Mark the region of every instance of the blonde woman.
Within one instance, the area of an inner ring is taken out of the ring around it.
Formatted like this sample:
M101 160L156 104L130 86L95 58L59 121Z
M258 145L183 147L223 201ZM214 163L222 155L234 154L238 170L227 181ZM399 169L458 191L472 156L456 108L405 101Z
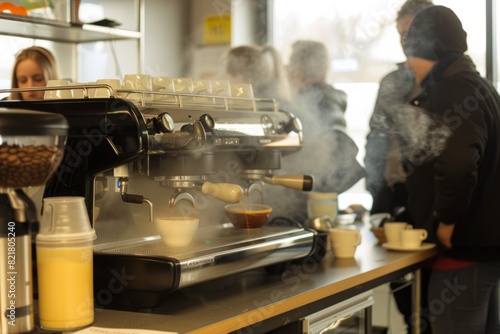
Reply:
M58 79L58 72L55 58L51 52L42 47L37 46L33 46L22 50L17 54L12 72L11 83L11 88L21 88L42 87L46 87L48 80ZM12 100L30 100L43 99L44 95L44 91L28 91L24 92L12 92L9 99Z

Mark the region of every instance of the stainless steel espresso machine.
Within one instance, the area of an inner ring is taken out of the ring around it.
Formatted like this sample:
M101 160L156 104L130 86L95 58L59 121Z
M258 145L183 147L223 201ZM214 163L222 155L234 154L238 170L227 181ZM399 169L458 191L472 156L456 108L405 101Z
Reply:
M281 156L299 151L303 145L300 121L291 114L280 109L275 100L221 97L128 90L114 90L108 85L81 85L84 98L31 101L0 101L0 108L18 108L62 114L70 125L63 160L45 188L44 196L84 196L90 217L97 234L94 250L95 307L153 309L163 296L187 286L257 268L269 268L313 256L321 260L325 243L316 232L296 224L268 224L258 229L238 229L230 224L224 212L224 204L235 199L234 194L243 189L241 202L263 201L266 186L283 186L302 191L312 190L312 177L303 175L279 175ZM200 223L193 241L186 247L165 247L155 228L153 218L167 214L169 210L198 215ZM88 98L88 91L99 88L110 90L110 98ZM75 90L75 85L56 88Z

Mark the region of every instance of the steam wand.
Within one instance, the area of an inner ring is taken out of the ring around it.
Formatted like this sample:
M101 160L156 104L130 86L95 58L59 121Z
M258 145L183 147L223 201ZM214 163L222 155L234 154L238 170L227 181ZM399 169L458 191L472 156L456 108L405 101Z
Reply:
M149 221L153 223L153 203L148 199L141 195L133 194L129 194L127 193L128 183L128 178L125 178L121 177L118 182L122 199L123 201L128 203L143 204L144 202L148 204L149 208Z

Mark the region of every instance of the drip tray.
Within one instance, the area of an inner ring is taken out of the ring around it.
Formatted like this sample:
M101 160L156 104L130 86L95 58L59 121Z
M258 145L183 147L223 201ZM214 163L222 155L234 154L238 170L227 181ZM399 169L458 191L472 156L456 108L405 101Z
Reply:
M267 225L259 229L245 230L226 225L220 225L216 227L200 227L190 246L174 248L165 246L159 235L118 240L116 235L107 235L97 232L98 238L94 246L94 266L96 290L109 289L110 282L126 282L120 291L128 295L141 296L141 301L145 295L170 293L184 287L254 269L278 265L307 257L315 248L316 232L296 227ZM102 243L103 239L109 242Z
M99 253L106 253L123 254L137 256L146 256L171 257L180 260L194 258L223 251L228 251L242 247L251 246L258 247L259 243L265 243L272 239L286 239L299 233L304 232L304 230L293 227L275 226L267 226L257 229L238 229L229 224L213 227L212 226L199 228L190 245L185 247L169 247L164 245L159 235L148 236L136 238L132 238L126 235L103 235L98 232L98 238L95 243L94 250ZM108 241L103 244L102 240Z

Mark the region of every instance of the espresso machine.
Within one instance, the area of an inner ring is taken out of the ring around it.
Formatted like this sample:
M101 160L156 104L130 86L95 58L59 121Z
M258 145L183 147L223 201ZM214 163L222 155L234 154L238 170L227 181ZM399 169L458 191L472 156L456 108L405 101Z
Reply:
M149 309L157 306L162 297L179 289L206 281L258 268L269 268L271 272L283 264L321 254L317 249L324 246L324 241L318 242L317 232L297 224L268 224L258 229L237 229L229 223L224 212L226 202L260 202L265 194L265 186L282 186L302 191L312 190L313 178L306 175L279 175L281 156L299 151L302 146L302 132L300 121L290 113L281 109L275 100L170 93L121 89L117 91L106 85L80 85L84 98L30 101L1 101L0 107L12 107L62 114L69 124L68 139L60 166L45 188L44 196L83 196L97 237L94 245L95 307L129 309ZM200 225L189 247L169 248L162 243L153 223L154 218L167 214L169 210L200 216ZM110 90L110 98L88 98L88 90L102 88ZM56 89L75 89L74 85Z

